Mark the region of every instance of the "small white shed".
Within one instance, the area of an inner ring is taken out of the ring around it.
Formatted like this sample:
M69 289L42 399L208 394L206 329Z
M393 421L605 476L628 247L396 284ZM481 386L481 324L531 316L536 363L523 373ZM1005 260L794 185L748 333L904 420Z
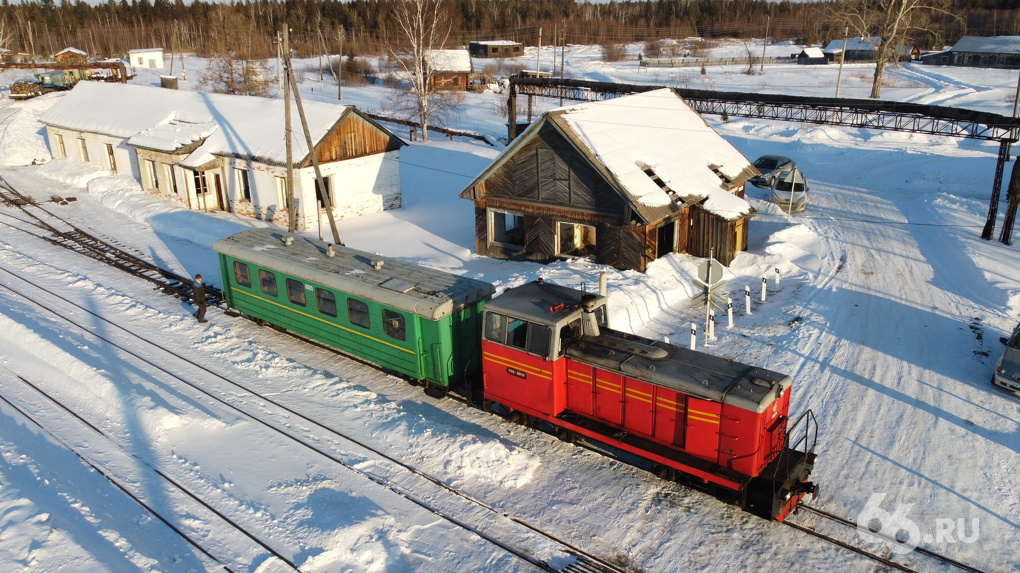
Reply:
M163 48L153 48L151 49L137 49L129 50L128 54L131 65L137 68L146 68L150 69L157 68L165 68Z

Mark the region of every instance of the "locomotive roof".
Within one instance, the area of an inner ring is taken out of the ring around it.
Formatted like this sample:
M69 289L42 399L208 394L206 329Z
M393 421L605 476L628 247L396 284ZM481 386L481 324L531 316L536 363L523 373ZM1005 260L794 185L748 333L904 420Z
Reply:
M730 404L753 411L762 412L778 397L778 386L786 391L792 386L792 379L788 375L658 341L604 328L598 337L586 336L566 349L566 353L573 359L633 378L708 400ZM646 346L664 350L667 355L663 358L652 358Z
M502 313L537 323L549 325L558 325L581 317L580 306L582 291L556 284L534 281L524 285L510 289L487 303L486 310ZM607 297L596 295L596 306L607 302Z
M214 242L213 248L216 252L274 270L326 287L414 314L430 320L438 320L459 309L490 297L495 291L493 286L485 282L334 244L334 257L327 257L327 242L295 235L290 246L283 242L288 233L270 228L249 229Z

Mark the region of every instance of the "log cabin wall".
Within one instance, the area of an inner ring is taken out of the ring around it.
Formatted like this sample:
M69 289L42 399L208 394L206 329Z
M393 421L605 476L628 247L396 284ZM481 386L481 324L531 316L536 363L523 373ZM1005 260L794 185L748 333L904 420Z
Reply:
M723 265L728 266L739 252L746 248L746 239L747 217L731 221L696 206L691 209L691 230L687 252L693 256L706 257L711 255Z

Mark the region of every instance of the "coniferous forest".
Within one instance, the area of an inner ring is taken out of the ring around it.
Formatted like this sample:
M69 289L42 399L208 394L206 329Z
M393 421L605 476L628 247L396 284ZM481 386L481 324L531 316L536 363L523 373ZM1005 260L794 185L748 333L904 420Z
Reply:
M227 4L197 0L186 4L183 0L112 0L94 5L81 1L34 0L15 4L3 0L0 21L0 47L45 58L67 47L81 48L93 57L121 57L132 48L153 48L211 56L230 46L243 45L252 57L269 57L276 54L276 35L288 23L291 47L301 56L326 53L352 55L383 54L401 37L393 18L394 5L406 0L333 0L241 1ZM592 3L569 0L440 0L451 29L445 48L463 46L473 40L512 40L527 45L596 44L605 46L670 38L764 38L818 44L843 37L844 24L833 16L840 2L770 2L762 0L659 0ZM913 44L937 49L965 35L1020 35L1020 14L1014 0L956 0L951 4L954 17L933 15Z

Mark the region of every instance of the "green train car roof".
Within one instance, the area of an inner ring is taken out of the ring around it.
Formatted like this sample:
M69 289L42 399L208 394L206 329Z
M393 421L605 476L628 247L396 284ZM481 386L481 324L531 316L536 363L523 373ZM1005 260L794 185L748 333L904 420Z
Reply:
M291 236L286 232L269 228L247 230L216 241L212 247L218 253L338 291L369 300L431 320L438 320L464 307L489 298L495 291L493 286L485 282L342 246L333 245L334 257L327 256L327 242L293 235L291 244L285 244L284 239Z

